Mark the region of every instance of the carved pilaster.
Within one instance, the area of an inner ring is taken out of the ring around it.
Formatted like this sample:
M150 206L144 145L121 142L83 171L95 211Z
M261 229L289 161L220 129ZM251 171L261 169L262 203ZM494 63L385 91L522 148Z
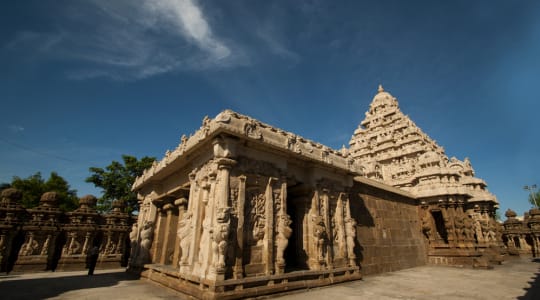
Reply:
M177 232L176 231L177 237L174 247L173 257L172 264L174 266L179 266L180 264L181 256L184 251L188 252L187 247L183 252L181 247L182 241L180 231L181 233L182 221L186 215L186 209L188 204L188 200L183 197L180 198L175 200L174 203L178 212L178 217L176 226ZM189 245L186 246L189 247Z
M273 274L274 270L274 264L273 260L274 254L274 208L273 189L273 185L278 179L270 176L268 183L266 187L265 196L265 213L266 223L265 227L264 248L263 256L267 275Z
M166 216L164 221L165 221L164 228L165 226L163 238L162 236L163 242L160 244L162 245L160 261L158 261L162 264L166 264L170 263L169 260L168 253L170 252L169 247L173 247L170 245L171 235L174 233L171 233L171 226L173 211L175 208L172 203L166 203L163 207Z
M338 247L338 251L337 256L342 258L346 258L347 256L346 238L345 233L345 208L343 204L343 199L348 198L346 193L339 193L336 205L335 222L337 237Z
M188 266L193 266L196 256L195 252L200 242L200 228L202 223L201 218L201 200L202 196L201 189L197 185L196 176L194 172L189 174L190 182L190 192L188 206L188 214L185 216L188 217L192 220L188 223L187 219L185 224L190 225L192 223L191 234L193 241L189 246L187 261L181 259L181 264L186 271ZM187 236L189 233L186 233Z
M326 232L327 238L324 247L323 245L325 254L323 255L325 262L324 262L328 268L333 268L333 254L332 243L334 239L333 234L331 221L330 216L330 197L328 189L323 189L322 193L321 206L321 215L324 221L324 225Z
M245 214L244 216L246 193L246 176L242 175L238 177L239 181L238 190L238 205L237 209L238 215L237 214L238 222L236 235L238 248L236 250L236 257L234 271L234 278L238 279L243 277L243 258L244 236L244 230Z
M345 228L346 238L347 252L347 256L349 260L349 267L356 266L356 256L354 250L355 246L356 234L356 222L351 216L350 205L350 201L347 196L345 206Z
M285 273L284 272L286 264L284 257L284 251L288 245L289 239L292 233L292 230L290 226L292 222L290 217L287 213L287 185L286 178L282 178L282 181L280 193L280 209L277 216L276 233L276 256L275 269L277 274Z

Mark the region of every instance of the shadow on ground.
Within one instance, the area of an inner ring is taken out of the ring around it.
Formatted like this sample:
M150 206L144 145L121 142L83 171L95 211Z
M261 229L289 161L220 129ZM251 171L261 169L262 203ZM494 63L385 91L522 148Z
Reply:
M138 280L140 276L129 273L121 272L109 273L96 274L92 276L83 275L63 276L56 276L48 278L37 278L21 279L16 275L1 277L0 283L1 299L42 299L55 297L67 292L75 290L92 288L109 287L117 285L122 281Z
M540 299L540 271L539 271L535 273L535 276L533 280L528 282L531 286L530 287L525 289L526 291L525 295L519 297L516 299L523 300L535 300ZM536 258L531 261L540 265L540 258Z

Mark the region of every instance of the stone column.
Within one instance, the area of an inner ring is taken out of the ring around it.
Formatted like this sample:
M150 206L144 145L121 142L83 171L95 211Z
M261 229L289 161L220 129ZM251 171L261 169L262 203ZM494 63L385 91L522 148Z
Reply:
M448 237L448 242L451 247L457 247L458 238L457 238L454 224L456 217L455 205L455 201L451 198L450 198L447 205L446 206L445 210L446 210L445 222L445 226L447 231Z
M186 214L186 208L188 201L187 199L182 197L176 200L175 199L174 205L177 206L178 211L177 230L177 238L174 246L174 250L172 264L174 266L178 266L180 262L180 253L181 249L180 244L182 242L178 233L181 229L181 223Z
M356 236L356 221L352 218L350 208L350 201L348 195L347 196L345 206L345 230L346 238L347 252L347 256L349 260L349 267L356 266L356 256L354 252Z
M155 225L152 244L147 263L159 262L161 258L161 249L163 242L163 232L162 228L164 221L164 213L162 208L157 207L157 221Z
M201 196L200 188L197 188L196 176L193 172L189 174L190 182L190 192L188 204L188 214L192 214L193 229L192 236L193 241L190 246L189 255L187 261L183 267L183 268L187 270L187 266L193 266L196 257L195 253L199 243L200 243L200 233L201 221L200 216Z
M217 207L214 230L212 237L212 272L211 277L215 277L216 280L225 280L225 267L226 263L225 258L228 246L228 239L230 228L230 208L229 204L230 180L230 168L237 163L233 159L221 158L218 162L219 180L216 193L215 206Z
M292 229L290 228L291 222L290 216L287 213L287 182L285 177L282 177L282 180L280 194L280 209L277 216L277 221L276 228L277 226L276 247L276 259L275 266L276 274L280 274L284 273L286 264L284 257L284 251L288 245L289 239L292 233Z
M238 177L239 181L238 190L238 205L237 209L238 215L238 220L237 231L236 233L238 249L236 249L236 258L234 270L234 278L237 279L243 278L243 258L244 236L244 228L245 218L244 214L245 206L246 180L246 176L242 175Z
M330 198L328 189L323 189L323 193L321 206L324 207L324 215L321 216L324 218L324 223L327 237L326 241L327 241L325 246L326 250L325 257L325 262L328 268L333 268L333 242L334 240L330 217Z
M346 193L339 193L336 205L336 211L335 216L337 229L338 241L338 256L341 258L347 258L346 248L345 227L345 216L343 202L343 198L347 197Z
M325 262L325 254L327 238L327 234L325 226L325 218L321 214L320 209L321 203L319 195L319 187L316 187L312 200L311 212L309 217L311 222L311 229L310 231L312 240L310 252L309 254L310 268L317 270L321 269Z
M265 212L266 224L265 231L264 244L263 261L265 265L266 274L269 275L273 274L274 270L274 264L273 260L274 252L274 212L273 184L277 181L277 178L270 177L266 188L265 195Z
M164 233L162 239L163 239L161 252L161 256L159 262L159 263L163 264L167 264L170 263L168 256L168 248L172 246L173 245L170 245L171 234L175 234L171 232L171 225L172 217L174 206L172 203L168 203L163 206L163 210L164 210L166 215L164 227Z
M218 160L219 179L220 183L218 189L218 201L217 206L221 208L229 207L228 201L229 195L230 169L236 164L235 160L224 158Z

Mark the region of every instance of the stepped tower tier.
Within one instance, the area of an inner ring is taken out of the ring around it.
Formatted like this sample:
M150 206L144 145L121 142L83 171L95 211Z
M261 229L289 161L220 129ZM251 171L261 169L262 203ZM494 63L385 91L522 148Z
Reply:
M360 167L363 176L400 188L412 193L420 198L453 195L467 199L471 202L488 203L496 207L498 203L496 197L487 191L485 182L481 179L474 177L475 174L468 157L463 162L453 157L449 159L443 148L426 134L406 115L399 108L398 100L389 93L380 85L363 120L355 131L349 143L350 147L349 152L352 157Z
M464 261L470 261L476 266L488 266L490 262L500 262L499 247L501 242L494 217L498 204L496 197L486 190L486 182L476 177L468 157L461 161L453 157L449 159L443 148L426 134L406 115L402 113L396 98L379 86L378 91L372 101L364 119L355 131L349 143L349 154L359 168L363 176L403 190L414 195L421 207L422 230L429 245L428 257L431 263L459 264Z

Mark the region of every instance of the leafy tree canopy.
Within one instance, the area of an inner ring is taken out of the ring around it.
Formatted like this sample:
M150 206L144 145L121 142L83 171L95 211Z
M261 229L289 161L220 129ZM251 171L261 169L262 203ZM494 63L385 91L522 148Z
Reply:
M123 200L127 207L128 212L138 211L138 201L135 193L130 190L136 177L141 175L145 169L149 168L155 160L155 158L146 156L138 160L135 156L122 155L123 163L114 161L104 169L96 167L92 167L89 169L92 175L86 179L86 182L92 183L97 187L103 189L103 195L98 201L98 209L104 212L110 210L112 205L112 201L116 199Z
M12 187L18 189L22 192L22 197L21 204L26 208L32 208L38 206L41 197L44 193L53 191L58 193L59 201L59 207L64 211L70 211L76 209L78 206L77 190L72 190L66 180L55 172L51 172L49 178L45 181L40 172L38 172L26 178L21 178L17 176L14 176L11 183L9 184L4 183L0 185L0 190L5 188Z
M538 192L537 192L529 194L529 198L528 199L531 204L537 208L540 208L540 191Z

